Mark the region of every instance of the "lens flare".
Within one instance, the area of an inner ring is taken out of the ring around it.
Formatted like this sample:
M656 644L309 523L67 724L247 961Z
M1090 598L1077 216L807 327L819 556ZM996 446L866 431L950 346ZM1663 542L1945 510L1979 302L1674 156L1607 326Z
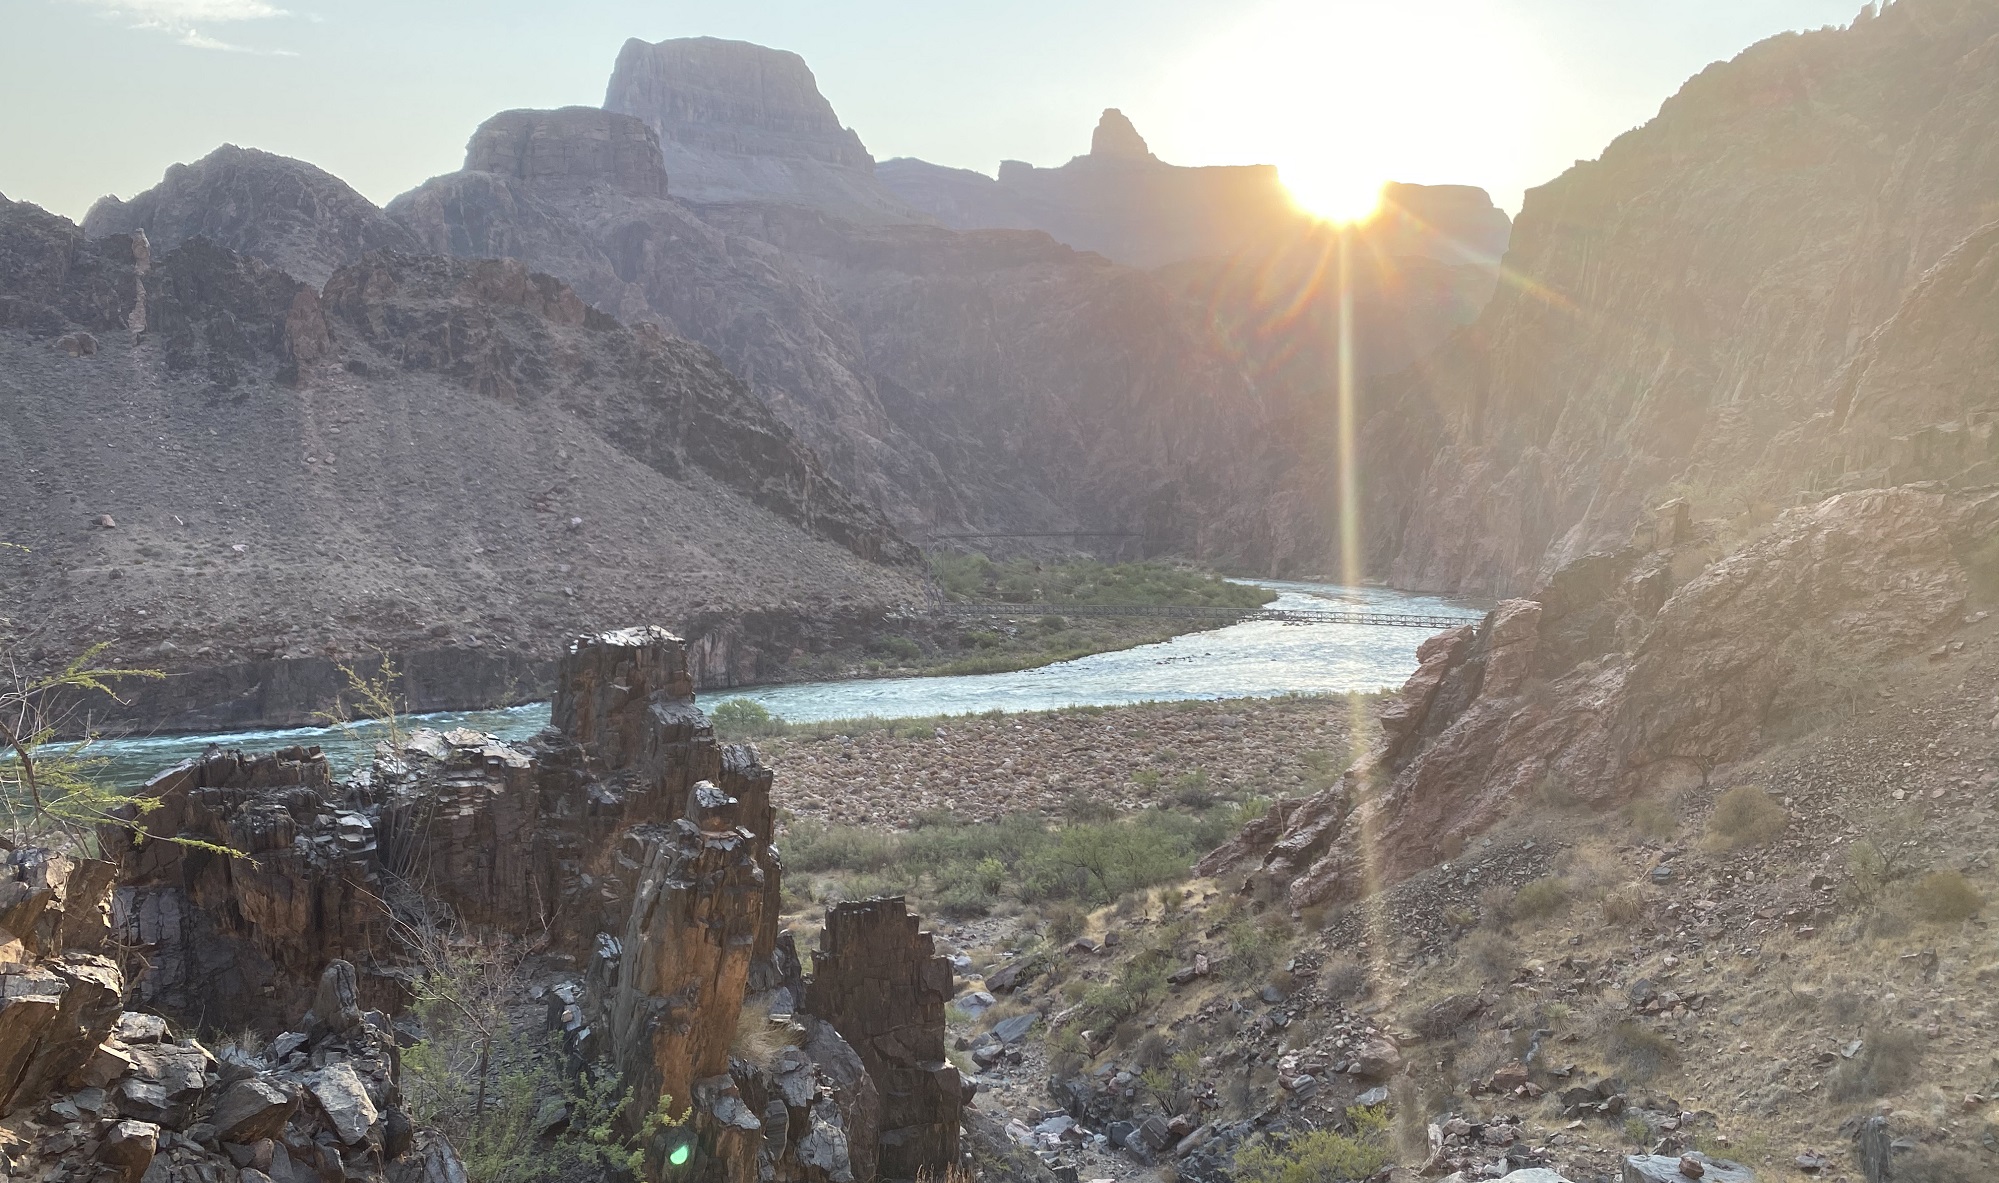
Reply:
M1325 222L1342 225L1362 223L1372 218L1380 210L1385 182L1281 165L1279 176L1293 202L1300 210Z

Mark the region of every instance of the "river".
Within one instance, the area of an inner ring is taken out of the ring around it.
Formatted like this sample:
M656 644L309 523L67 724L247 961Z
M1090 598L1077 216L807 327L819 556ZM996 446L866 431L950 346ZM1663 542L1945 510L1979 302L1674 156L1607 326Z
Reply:
M895 717L1044 710L1077 705L1119 705L1151 700L1212 699L1371 691L1398 686L1415 668L1415 649L1430 634L1421 629L1335 624L1298 624L1252 621L1129 649L1012 673L939 677L911 677L791 684L704 693L704 703L744 697L793 722L807 722L868 716ZM92 744L88 754L105 762L101 775L126 788L213 745L258 750L292 745L319 745L339 773L366 757L380 732L370 724L350 728L308 728L120 739ZM1275 608L1325 607L1328 603L1393 612L1475 615L1479 608L1467 602L1377 588L1255 580L1279 593ZM542 703L497 710L419 715L417 724L442 729L464 727L509 739L524 739L549 724L548 704Z

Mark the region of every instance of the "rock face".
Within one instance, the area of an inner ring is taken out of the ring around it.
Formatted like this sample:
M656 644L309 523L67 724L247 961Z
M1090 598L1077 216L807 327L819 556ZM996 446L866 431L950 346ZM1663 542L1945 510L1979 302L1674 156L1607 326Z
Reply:
M1893 344L1943 327L1943 289L1973 281L1990 242L1967 240L1993 217L1989 196L1999 184L1999 71L1993 68L1999 12L1946 0L1905 0L1847 28L1778 36L1694 77L1652 121L1528 196L1514 230L1507 267L1523 281L1500 292L1474 328L1376 405L1361 447L1372 458L1369 570L1404 586L1515 594L1532 588L1575 557L1618 546L1670 482L1690 489L1699 513L1761 502L1777 507L1879 482L1902 436L1901 465L1917 470L1934 448L1937 472L1971 467L1971 413L1991 405L1974 380L1977 350L1897 354ZM1845 421L1848 441L1825 450L1808 445ZM1434 407L1434 426L1412 431L1408 406ZM1920 359L1935 376L1914 383L1896 366ZM1964 330L1977 337L1972 318L1990 302L1965 302ZM1872 372L1881 382L1863 402L1853 399ZM1850 363L1879 328L1868 362ZM1937 285L1922 280L1948 258Z
M898 898L839 904L829 911L806 994L807 1009L827 1020L859 1053L882 1095L880 1172L888 1178L915 1178L957 1161L963 1087L956 1068L947 1060L943 1042L943 1008L954 992L949 961L934 952L930 937Z
M782 201L865 222L919 220L919 216L891 196L873 177L873 161L855 131L842 127L804 60L795 54L742 42L703 37L667 40L652 45L632 38L621 49L607 89L604 110L637 117L657 135L677 197L696 203Z
M340 179L308 164L261 151L224 145L197 162L170 166L160 184L128 201L106 196L93 205L84 220L84 233L92 239L141 231L159 252L171 251L196 235L266 263L317 289L340 266L371 250L412 250L415 244L409 233Z
M0 967L0 1083L0 1115L42 1100L47 1092L83 1067L119 1020L123 982L115 963L104 955L109 937L108 898L112 883L108 864L76 862L46 849L22 848L7 851L0 863L0 937L9 953Z
M721 746L694 703L684 645L666 630L647 626L576 638L560 663L553 728L520 748L469 732L418 731L380 748L371 772L334 786L316 750L212 755L162 774L147 789L159 806L98 836L119 862L116 914L136 998L190 1024L246 1023L283 1036L249 1074L233 1068L210 1119L248 1144L270 1137L311 1152L319 1168L358 1171L360 1147L385 1149L374 1170L411 1145L395 1092L391 1016L406 1006L407 930L395 937L385 903L420 891L426 911L476 929L532 936L589 968L583 979L557 987L570 1053L613 1066L633 1090L632 1133L665 1096L672 1119L695 1134L698 1156L682 1175L700 1180L862 1183L881 1165L909 1178L954 1164L962 1084L943 1054L943 1005L952 992L951 970L897 899L847 907L830 930L819 979L803 980L790 935L778 933L780 874L770 776L747 748ZM74 951L36 967L41 977L96 969L109 984L95 1008L75 982L9 998L0 1015L0 1057L15 1056L24 1088L43 1100L47 1079L87 1069L131 1093L122 1113L177 1128L216 1081L201 1067L157 1067L127 1044L165 1032L164 1020L119 1013L119 966ZM21 862L24 889L0 921L48 940L105 940L103 915L74 901L63 919L50 920L32 901L57 899L56 870ZM740 1059L743 1024L761 1022L784 1032L782 1051L770 1062ZM108 866L67 882L111 884ZM447 1168L427 1150L405 1169Z
M570 107L548 112L522 110L502 113L482 124L467 147L465 170L491 174L541 191L585 193L600 185L639 197L660 198L667 196L667 176L659 142L638 120L595 108Z
M513 264L373 254L333 275L322 293L263 263L197 238L162 253L134 234L88 240L72 225L28 205L0 206L0 371L13 376L0 403L0 446L30 462L0 466L0 496L15 509L0 579L13 619L47 621L44 645L65 654L110 637L122 664L166 669L175 679L137 687L129 708L106 703L101 719L187 729L308 723L344 684L335 661L381 648L412 669L413 706L471 706L545 689L555 656L546 638L608 618L714 622L763 611L792 620L788 642L916 599L919 589L894 565L912 553L883 517L840 487L791 431L704 349L591 312L567 287ZM68 358L50 344L81 329L97 336L96 354ZM227 566L230 579L190 581L180 571ZM754 676L756 655L735 654L733 674ZM88 528L102 514L116 529Z
M1958 495L1904 488L1845 494L1780 517L1766 536L1719 560L1678 506L1667 507L1630 548L1584 557L1558 573L1534 600L1504 600L1478 627L1438 635L1419 650L1420 668L1383 716L1384 740L1333 788L1273 810L1274 817L1209 855L1197 870L1208 875L1241 869L1249 892L1296 907L1359 896L1454 856L1477 834L1547 787L1599 807L1700 784L1709 770L1751 753L1826 693L1855 684L1883 661L1927 647L1959 620L1971 578L1989 578L1975 543L1999 525L1999 494Z

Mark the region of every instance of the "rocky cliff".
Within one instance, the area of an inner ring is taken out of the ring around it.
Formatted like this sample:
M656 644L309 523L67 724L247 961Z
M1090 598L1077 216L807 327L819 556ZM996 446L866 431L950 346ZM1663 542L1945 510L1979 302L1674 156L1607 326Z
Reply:
M1528 590L1573 558L1620 542L1669 485L1688 492L1702 515L1762 512L1875 480L1880 441L1853 455L1854 468L1797 446L1797 433L1824 416L1846 420L1855 352L1912 297L1924 275L1997 215L1999 161L1992 129L1999 114L1999 15L1988 5L1947 0L1902 0L1845 28L1779 36L1696 76L1646 125L1527 197L1506 259L1511 277L1475 327L1383 403L1369 432L1371 569L1404 585L1511 593ZM1886 430L1899 437L1929 426L1908 420ZM1939 425L1966 424L1955 408L1941 410ZM1983 408L1989 399L1945 400Z
M381 648L429 668L427 706L472 705L542 690L547 630L645 611L673 619L767 609L806 619L859 618L917 594L892 563L910 554L882 517L830 482L812 454L705 350L591 310L565 286L510 262L460 262L377 252L332 276L322 294L278 270L195 237L155 258L142 234L87 241L76 227L28 205L0 209L0 450L9 521L3 573L11 629L41 628L31 652L52 660L109 639L120 658L178 675L120 716L185 729L308 722L343 685L332 661Z
M1365 895L1456 856L1473 838L1513 812L1549 800L1573 800L1598 808L1705 785L1712 771L1741 760L1788 735L1831 696L1854 694L1872 668L1929 649L1961 626L1970 589L1993 586L1999 571L1989 540L1999 528L1999 495L1908 487L1843 494L1782 515L1764 536L1720 558L1713 525L1691 523L1684 501L1666 506L1624 549L1585 556L1562 569L1534 598L1503 601L1480 625L1437 635L1419 650L1420 667L1383 715L1383 740L1332 789L1282 806L1203 862L1204 874L1245 868L1247 889L1295 908Z
M921 216L891 195L873 176L873 160L854 131L841 125L804 60L798 55L745 42L701 37L646 43L632 38L621 50L607 88L604 110L636 117L658 136L676 195L689 202L782 201L865 222L921 220Z

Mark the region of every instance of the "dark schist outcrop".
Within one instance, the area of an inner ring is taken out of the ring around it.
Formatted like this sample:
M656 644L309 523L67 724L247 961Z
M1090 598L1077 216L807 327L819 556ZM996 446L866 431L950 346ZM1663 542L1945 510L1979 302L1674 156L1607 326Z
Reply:
M1202 874L1236 874L1251 894L1295 908L1360 897L1453 857L1481 832L1541 794L1601 807L1704 785L1715 771L1756 752L1840 679L1930 647L1960 624L1973 581L1993 577L1980 543L1999 528L1999 492L1954 493L1916 486L1846 493L1782 515L1765 536L1719 558L1711 524L1694 524L1684 501L1667 504L1622 549L1585 556L1562 569L1534 599L1503 600L1479 625L1436 635L1419 648L1420 667L1382 714L1381 740L1336 785L1309 798L1285 802L1199 864Z
M561 660L553 728L519 747L468 732L419 731L381 749L372 770L336 785L316 750L214 754L164 773L145 788L159 807L100 836L116 867L115 905L105 914L112 867L68 877L95 885L97 935L68 938L24 904L9 922L44 934L36 952L72 944L117 951L116 960L80 949L38 966L51 1006L0 1010L0 1030L33 1017L34 1082L75 1073L110 1033L124 980L131 1002L191 1024L248 1023L274 1035L270 1062L221 1067L222 1079L169 1094L172 1128L225 1109L256 1129L223 1142L268 1138L348 1171L422 1169L448 1161L449 1147L415 1141L396 1107L393 1019L407 1002L414 955L392 916L428 915L470 929L540 938L588 969L556 988L554 1015L574 1056L607 1062L632 1090L631 1130L664 1094L678 1125L697 1136L697 1159L677 1176L746 1183L762 1178L827 1183L932 1175L955 1163L964 1087L943 1054L943 1007L953 988L950 969L897 899L835 908L814 977L803 977L789 934L778 931L780 877L770 776L748 749L719 744L695 703L683 645L663 628L638 628L579 638ZM735 1043L745 1012L788 1033L774 1062L739 1060ZM61 875L24 869L19 877L44 901L62 899Z
M21 463L0 466L0 492L12 508L0 570L13 624L41 626L35 646L53 662L109 637L120 664L167 670L168 683L132 683L127 703L89 703L98 725L185 729L309 723L346 685L338 666L380 649L408 668L412 708L471 707L546 695L552 630L637 615L701 625L702 680L766 678L793 649L854 631L920 594L902 565L913 553L880 513L844 490L797 437L707 351L643 325L630 330L519 263L369 253L315 289L276 268L196 236L162 253L141 232L87 240L70 222L12 203L0 210L0 441ZM59 347L89 337L89 354Z

